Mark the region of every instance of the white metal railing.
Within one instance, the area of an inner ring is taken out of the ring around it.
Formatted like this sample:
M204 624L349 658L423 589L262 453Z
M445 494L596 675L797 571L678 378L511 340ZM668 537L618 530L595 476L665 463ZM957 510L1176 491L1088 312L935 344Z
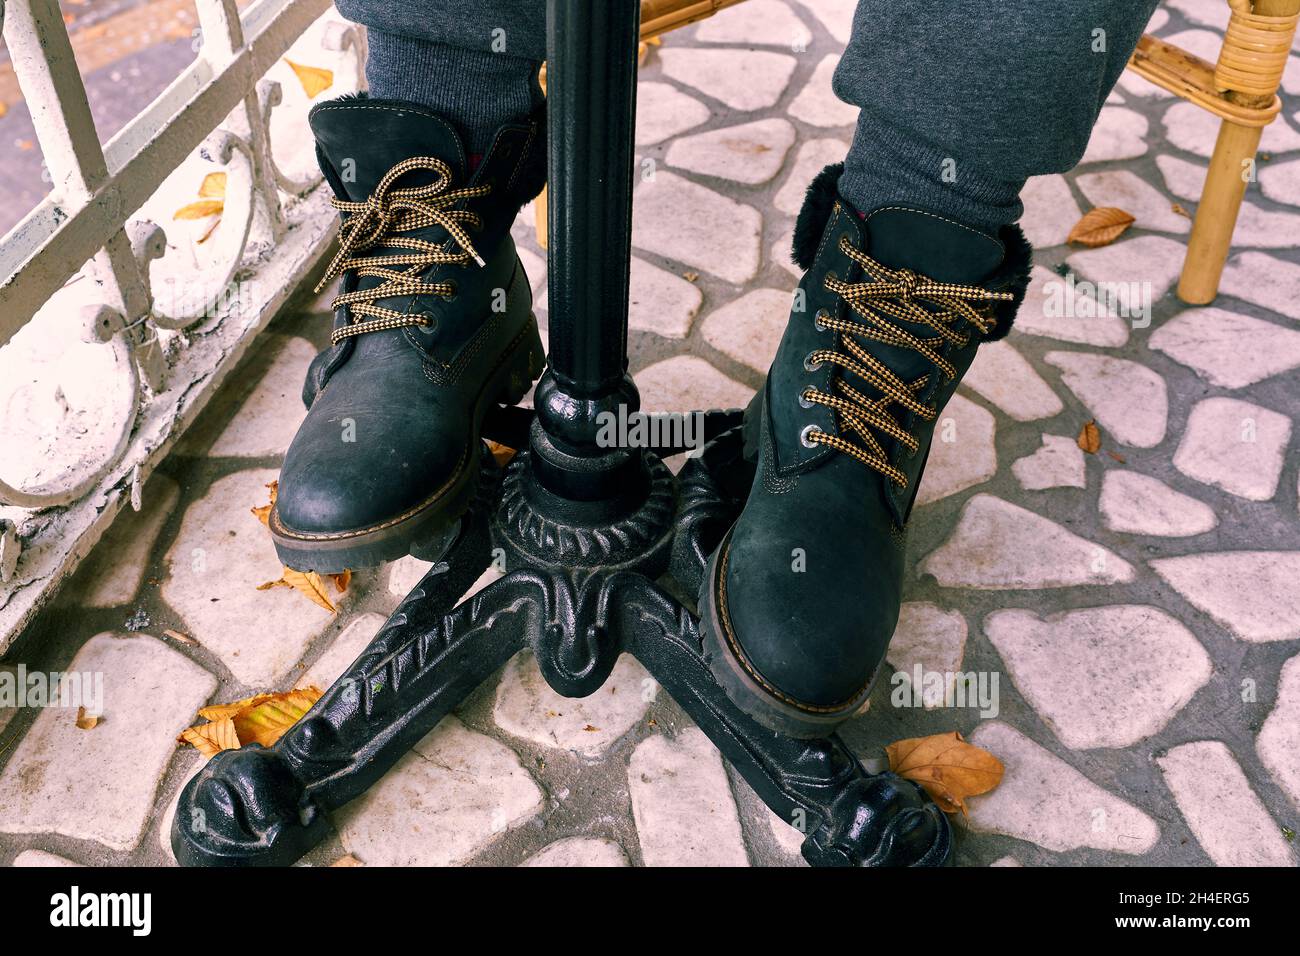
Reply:
M271 77L290 48L324 51L338 81L331 95L363 86L364 32L338 19L329 0L254 0L240 16L234 0L195 0L200 26L195 61L101 149L58 0L0 0L4 37L46 163L51 193L0 242L0 379L38 369L65 381L42 391L11 393L0 440L0 552L0 653L96 542L125 502L140 508L141 485L329 244L333 218L305 136L305 94ZM224 212L210 243L169 237L161 227L204 169L225 172ZM53 400L63 415L44 422L40 410ZM286 142L273 150L275 129Z

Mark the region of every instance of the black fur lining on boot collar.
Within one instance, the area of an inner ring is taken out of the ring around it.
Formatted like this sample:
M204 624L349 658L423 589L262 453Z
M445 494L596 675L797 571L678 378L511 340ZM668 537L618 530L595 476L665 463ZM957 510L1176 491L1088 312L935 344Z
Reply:
M1002 264L986 286L991 289L1013 293L1013 301L995 303L993 310L997 321L993 330L982 340L994 341L1004 338L1009 332L1027 290L1032 262L1032 248L1019 227L1013 224L1002 227L997 237L1006 250ZM827 223L839 198L838 181L844 168L842 163L827 166L817 175L809 186L795 225L792 247L792 260L806 272L813 264Z
M807 189L804 202L797 218L793 238L793 260L805 272L812 266L824 231L838 197L838 181L844 168L843 162L825 167L814 179Z

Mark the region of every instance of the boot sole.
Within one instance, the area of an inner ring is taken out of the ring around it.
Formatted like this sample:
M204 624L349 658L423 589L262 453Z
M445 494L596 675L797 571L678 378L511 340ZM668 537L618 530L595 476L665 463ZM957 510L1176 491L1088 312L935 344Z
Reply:
M709 560L701 587L698 604L700 629L705 659L713 676L731 701L768 729L800 739L822 738L833 732L835 728L860 711L870 696L874 679L855 700L843 707L814 712L784 701L760 684L753 671L742 662L731 642L722 635L733 633L729 621L723 619L716 599L720 577L721 557L730 546L730 531Z
M460 521L473 498L480 470L480 437L483 419L492 404L515 405L524 397L545 366L545 357L535 316L531 317L510 347L498 367L479 392L472 421L472 436L459 470L439 490L412 512L389 519L369 528L330 534L305 535L284 527L273 509L269 523L278 557L285 566L295 570L333 573L376 566L411 554L422 560L438 561L459 535Z

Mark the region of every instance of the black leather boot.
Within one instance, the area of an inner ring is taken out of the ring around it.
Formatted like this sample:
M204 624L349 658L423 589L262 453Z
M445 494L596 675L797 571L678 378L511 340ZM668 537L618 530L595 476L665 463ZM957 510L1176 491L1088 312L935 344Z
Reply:
M886 206L863 218L838 195L839 165L824 170L812 185L795 230L795 259L806 271L769 376L747 412L748 443L757 448L758 470L741 516L712 557L699 600L705 647L715 677L738 704L770 728L801 737L824 736L864 705L897 623L901 597L906 529L937 419L982 342L1006 335L1027 284L1031 252L1018 227L1007 227L996 238L923 210Z
M479 470L481 422L493 403L517 403L543 369L544 359L528 283L509 231L520 206L539 191L545 179L544 123L541 117L499 129L488 153L472 171L455 128L428 109L404 102L349 97L317 105L309 114L320 164L343 215L339 250L320 285L341 276L332 343L310 366L303 396L310 410L286 454L270 525L280 559L291 568L327 572L369 566L410 553L434 560L453 536L471 497Z

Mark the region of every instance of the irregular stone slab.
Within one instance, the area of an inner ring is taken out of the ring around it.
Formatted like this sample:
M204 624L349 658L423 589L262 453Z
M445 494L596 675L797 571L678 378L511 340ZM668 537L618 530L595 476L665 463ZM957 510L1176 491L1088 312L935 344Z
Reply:
M790 857L793 864L807 866L801 855L801 850L806 834L798 829L790 822L768 809L766 814L770 830L779 849L785 854Z
M466 728L457 718L448 715L365 794L343 807L333 817L345 849L368 866L445 866L461 864L503 835L506 831L534 817L543 807L543 794L511 750L491 738Z
M258 457L280 455L286 451L306 413L301 397L303 381L307 367L318 352L316 348L304 338L272 336L283 343L265 374L207 452L211 456Z
M1048 384L1020 354L1013 346L1003 340L979 346L974 362L962 382L1016 421L1028 421L1051 417L1062 411L1064 406Z
M665 159L668 164L700 174L722 178L750 185L765 183L772 179L783 165L786 154L795 140L795 129L788 121L778 118L768 118L753 122L677 138L668 148Z
M791 292L773 289L756 289L711 313L704 321L702 329L705 340L720 352L760 373L766 373L774 357L789 320L792 303ZM810 314L806 321L813 321Z
M507 663L497 689L494 708L494 721L505 731L543 747L570 751L586 758L599 757L642 720L657 689L652 678L634 658L626 654L620 656L605 684L591 696L575 700L558 695L545 681L530 650L523 650Z
M1109 300L1116 304L1116 310L1122 317L1150 322L1150 307L1166 294L1180 274L1186 250L1182 242L1162 236L1142 236L1108 246L1074 253L1067 260L1067 264L1081 275L1107 290Z
M1300 571L1300 551L1226 551L1152 560L1150 565L1166 582L1193 605L1210 616L1237 638L1254 643L1300 639L1300 591L1294 586Z
M799 148L792 170L774 197L773 204L779 211L796 216L802 207L807 190L813 180L826 166L843 161L848 151L848 144L841 140L830 138L820 138L803 141ZM784 246L784 260L789 263L791 243L786 242Z
M1035 249L1045 249L1065 243L1069 233L1082 214L1064 177L1058 174L1030 177L1020 195L1025 210L1019 224L1027 239Z
M1104 474L1099 504L1104 523L1109 530L1128 533L1170 537L1190 536L1205 533L1218 525L1218 518L1213 509L1199 500L1176 491L1157 479L1128 470L1108 470Z
M790 104L787 113L792 117L808 124L820 127L838 127L855 125L860 111L858 107L844 102L837 97L832 88L833 75L840 58L839 54L829 54L821 60L803 89Z
M1166 188L1174 195L1182 199L1199 203L1208 169L1205 164L1191 162L1175 156L1162 154L1156 157L1156 163L1163 176Z
M1041 618L1028 610L1001 610L986 616L983 629L1005 663L1015 685L1062 742L1071 749L1125 748L1162 730L1208 680L1213 670L1209 656L1186 626L1156 607L1123 605L1068 611Z
M351 663L355 661L374 638L387 619L381 614L370 612L358 616L340 633L335 637L326 651L297 682L300 687L313 685L325 690L343 675Z
M611 840L573 837L553 842L524 861L520 866L529 867L629 867L630 863L621 847Z
M1276 492L1291 432L1291 422L1288 417L1248 402L1221 397L1202 400L1192 409L1184 435L1173 457L1173 466L1190 477L1248 500L1269 501Z
M1167 109L1162 120L1168 141L1178 149L1209 159L1217 138L1219 119L1195 104L1179 100ZM1282 153L1300 148L1300 135L1284 123L1274 122L1265 127L1262 134L1260 147L1261 151L1271 153Z
M1275 704L1256 738L1256 750L1262 763L1293 804L1300 810L1300 654L1289 659L1283 666L1280 673Z
M1199 741L1174 747L1156 761L1183 816L1196 839L1216 866L1295 866L1295 860L1279 826L1270 816L1228 747L1222 741Z
M1013 328L1016 332L1103 347L1120 347L1128 341L1130 325L1117 314L1113 301L1099 301L1094 294L1095 286L1087 281L1080 283L1072 276L1064 278L1040 266L1034 266L1024 301L1016 317Z
M649 866L748 866L748 861L743 842L738 815L720 755L702 731L694 727L686 727L673 740L660 735L651 736L638 745L629 762L628 775L630 797L644 861Z
M1095 162L1136 158L1145 155L1147 148L1148 122L1143 115L1125 107L1115 106L1103 106L1080 164Z
M1000 858L989 864L990 867L1020 867L1023 865L1012 856L1007 855Z
M154 474L142 490L142 509L138 514L124 509L83 565L79 601L84 607L105 608L127 604L136 596L162 527L175 508L179 497L179 489L175 482L164 474Z
M736 110L751 111L774 106L786 89L798 61L791 55L766 51L719 49L693 49L668 46L660 49L658 54L665 76L694 88Z
M777 240L771 248L769 253L771 260L779 265L797 279L802 278L803 272L793 260L792 253L793 230L789 230L782 238Z
M1028 490L1042 490L1059 487L1086 488L1086 464L1083 453L1075 439L1058 435L1043 434L1041 447L1033 454L1017 460L1012 465L1012 471L1022 487Z
M635 141L637 146L654 145L706 122L712 114L706 105L666 83L643 81L638 84Z
M1233 245L1288 249L1297 247L1300 242L1297 238L1300 233L1300 215L1289 212L1266 210L1250 202L1244 202L1240 209L1233 235Z
M26 850L16 856L12 864L14 868L82 868L84 865L54 854L39 850Z
M1154 447L1164 439L1168 409L1168 397L1164 381L1157 373L1138 363L1123 359L1086 353L1053 351L1044 356L1044 360L1062 370L1063 381L1088 409L1100 426L1122 444L1140 448Z
M187 727L218 687L213 675L155 638L102 633L87 641L64 671L69 674L102 674L102 721L90 731L76 727L77 706L44 708L14 751L0 777L0 832L28 834L50 832L74 839L94 840L116 851L129 851L138 844L148 823L158 784L174 753L176 736ZM95 710L90 687L85 698L74 703Z
M1135 227L1140 228L1182 234L1190 232L1191 220L1173 211L1171 200L1129 170L1112 170L1077 176L1076 183L1095 207L1109 206L1123 209L1135 217Z
M283 573L267 529L249 511L268 500L267 484L278 477L274 469L257 469L238 472L215 481L203 497L188 507L175 541L164 558L168 573L161 589L162 596L183 618L188 634L221 659L238 681L257 692L269 688L301 658L311 640L331 622L330 614L290 588L255 589L262 583L279 579Z
M419 559L410 554L392 563L390 568L387 588L390 594L400 598L405 598L416 586L433 566L432 562Z
M688 336L704 297L696 285L670 272L652 265L638 257L632 257L630 265L629 310L629 329L653 333L668 338L681 339Z
M734 284L741 284L754 277L760 264L762 224L760 213L752 207L729 199L711 190L671 173L662 170L636 187L633 210L633 245L719 277Z
M1300 266L1263 253L1245 252L1232 257L1225 266L1220 287L1221 294L1232 296L1300 321L1300 296L1296 296L1294 290L1300 287Z
M1170 99L1175 95L1129 70L1124 70L1119 78L1117 86L1127 95L1153 99Z
M1226 30L1230 15L1229 5L1215 0L1164 0L1164 5L1179 11L1182 15L1192 22L1213 27L1221 31Z
M715 43L751 44L781 46L794 50L806 49L812 41L811 32L786 4L775 0L749 0L743 8L725 8L696 27L696 39L702 42Z
M857 4L857 0L800 0L801 4L813 13L837 42L842 45L847 44L850 38L852 20Z
M922 562L921 571L933 575L942 586L992 590L1015 589L1039 589L1132 581L1135 568L1114 553L1076 535L1047 518L988 494L976 494L965 505L952 536Z
M191 748L185 748L176 755L176 762L181 767L180 774L181 779L168 799L160 820L157 837L160 846L165 856L173 865L177 864L170 837L181 794L188 783L205 767L209 759Z
M988 480L996 474L995 421L992 413L959 395L955 394L935 424L934 436L916 500L918 506L936 501Z
M947 611L934 604L926 602L907 602L902 605L897 627L888 649L886 659L896 672L895 679L899 684L891 684L891 694L894 687L906 687L909 700L911 696L915 669L919 666L924 674L935 673L945 675L943 689L922 684L922 704L928 710L943 706L945 701L955 699L956 679L961 667L967 635L966 621L959 611Z
M1159 838L1159 827L1146 813L1100 787L1053 754L1000 720L982 723L970 737L971 742L992 752L1004 762L1006 770L1002 781L995 791L969 799L969 824L977 832L998 833L1028 841L1052 851L1060 852L1086 847L1138 856L1152 850Z
M747 405L755 391L724 375L703 359L693 356L678 356L653 364L637 374L636 378L644 412L685 412L700 409L713 409L741 408Z
M1177 32L1166 37L1167 42L1179 47L1212 64L1217 61L1223 42L1222 33L1201 29L1190 29Z
M1192 368L1200 377L1213 384L1232 389L1245 387L1275 375L1300 367L1300 333L1273 323L1217 308L1203 308L1184 311L1161 326L1150 337L1149 346Z
M518 245L516 251L529 282L530 288L535 296L546 288L547 270L545 261L541 257L524 247ZM530 222L528 228L530 235L533 230L532 222Z
M1261 190L1266 197L1274 201L1300 207L1300 159L1287 162L1269 164L1258 172L1258 178Z

